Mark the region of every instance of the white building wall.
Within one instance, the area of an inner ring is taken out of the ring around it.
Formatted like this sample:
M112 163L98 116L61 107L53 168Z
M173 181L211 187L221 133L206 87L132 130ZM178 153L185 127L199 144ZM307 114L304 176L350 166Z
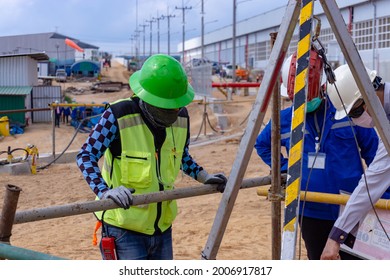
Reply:
M93 53L97 51L94 49L84 49L84 52L80 52L76 50L74 50L75 61L84 60L93 60L94 55L95 54Z
M267 66L270 49L269 45L271 32L277 32L285 13L285 7L280 8L237 23L236 31L236 61L237 65L242 65L250 60L254 68L264 68ZM390 0L337 0L338 6L346 24L348 24L350 19L350 11L349 7L353 7L353 23L384 17L390 17ZM205 34L206 57L211 60L222 62L232 62L232 26L228 26L209 33ZM379 48L367 50L359 50L364 63L368 68L377 68L378 72L385 80L390 80L390 47L388 48ZM196 58L200 58L200 37L189 39L185 44L187 57ZM330 25L324 13L320 2L316 1L314 5L314 14L318 16L321 20L321 30L330 29ZM249 53L248 57L246 62L245 51L245 45L261 44L261 48L264 48L264 42L266 42L267 50L262 49L262 54ZM339 48L333 48L328 51L331 51L332 59L337 58L340 64L345 63L344 56ZM289 49L289 53L295 51L298 38L298 26L297 24ZM267 58L258 59L254 56L264 56L265 51ZM333 41L328 37L324 48L328 47L327 43ZM180 53L183 50L180 43L178 49ZM246 42L246 34L249 34L248 38L248 42ZM317 24L316 19L313 24Z
M31 86L38 85L38 70L37 61L27 56L23 56L21 57L5 57L0 59L0 86Z
M49 75L49 66L47 62L39 63L38 61L38 77L44 77Z

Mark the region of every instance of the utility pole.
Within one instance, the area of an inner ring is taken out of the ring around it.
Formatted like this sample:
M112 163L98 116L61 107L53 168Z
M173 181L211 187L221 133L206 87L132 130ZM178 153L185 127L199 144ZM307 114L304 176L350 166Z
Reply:
M159 22L164 19L164 16L163 15L161 16L158 15L158 11L157 14L157 18L152 18L155 19L157 22L157 53L160 53L160 26Z
M204 51L204 0L202 0L201 3L201 59L203 60L205 58Z
M169 14L169 8L167 8L167 15L164 15L160 16L164 19L167 18L168 26L168 55L170 55L170 19L171 17L175 17L175 15L173 15Z
M184 58L185 52L185 10L193 9L191 8L193 7L182 6L184 7L177 7L176 5L175 9L181 9L182 11L182 64L184 64L185 60L185 56Z
M148 22L150 27L150 49L149 54L151 57L152 53L152 23L156 21L155 19L154 21L154 18L149 19L151 20L145 20L145 22Z
M134 48L135 50L134 43L135 39L136 41L136 37L135 35L131 35L130 37L131 45L131 55L134 56L135 56L135 53Z
M137 29L136 28L135 33L134 37L136 38L136 48L135 50L137 62L141 61L140 60L139 58L140 44L140 33L141 31Z
M233 0L233 27L232 46L232 79L234 83L236 80L236 14L237 4L237 0ZM235 88L233 88L233 93L235 93Z
M139 64L140 59L139 58L139 44L140 46L139 36L140 30L137 29L136 28L134 37L136 38L136 43L135 52L136 60ZM135 26L138 27L138 0L136 0L136 22Z
M204 0L202 0L201 15L202 15L201 18L201 57L203 61L205 58L205 48L204 43L205 27L207 24L216 22L219 20L208 21L210 22L204 22L204 13L205 15L204 8Z
M142 33L143 31L143 59L145 59L145 27L149 25L145 24L140 24L139 26L143 28Z

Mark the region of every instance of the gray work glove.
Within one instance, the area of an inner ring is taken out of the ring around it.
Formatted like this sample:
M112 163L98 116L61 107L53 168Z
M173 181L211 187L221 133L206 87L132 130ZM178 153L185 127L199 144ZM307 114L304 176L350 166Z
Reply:
M112 189L110 189L102 194L101 199L105 199L109 198L113 200L117 205L125 209L127 209L132 205L132 201L133 199L132 194L136 191L132 188L127 188L123 186L119 186L119 187Z
M209 174L204 170L203 170L199 172L197 176L197 181L204 184L218 184L217 190L222 193L224 192L227 181L227 180L226 176L222 173Z

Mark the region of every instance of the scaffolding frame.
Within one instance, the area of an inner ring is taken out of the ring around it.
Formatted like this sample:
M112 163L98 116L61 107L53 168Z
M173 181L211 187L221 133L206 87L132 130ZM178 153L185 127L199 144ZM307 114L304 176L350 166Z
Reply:
M245 132L240 144L229 178L218 209L207 241L200 258L206 260L215 259L218 251L242 181L249 161L254 144L264 118L278 75L280 71L302 8L308 4L313 5L314 0L289 0L275 43L272 49L268 65L251 112ZM383 108L375 93L360 56L343 19L335 0L319 0L322 6L355 80L373 118L375 125L388 153L390 152L390 126ZM296 217L299 203L300 183L294 185L294 190L286 192L286 201L291 200L295 201L294 205L296 210L291 214L295 216L295 221L291 227L283 229L281 259L295 259L295 251L297 232L297 222ZM307 82L304 91L307 96ZM310 19L313 15L313 10L311 10ZM305 103L302 109L305 113ZM287 176L290 177L290 168Z

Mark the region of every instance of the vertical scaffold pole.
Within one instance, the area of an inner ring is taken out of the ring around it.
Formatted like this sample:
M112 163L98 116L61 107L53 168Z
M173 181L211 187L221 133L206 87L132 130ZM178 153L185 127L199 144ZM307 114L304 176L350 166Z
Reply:
M280 89L280 79L278 78L273 89L271 121L271 151L272 163L271 167L272 181L268 198L271 203L271 215L272 227L271 231L272 235L272 260L279 260L281 253L281 235L282 231L281 214L282 209L281 204L282 199L281 190L281 161L280 156L281 152L280 119L281 102ZM273 47L278 34L274 32L270 33L271 39L271 46Z
M268 65L262 82L250 115L248 119L248 124L242 139L240 143L237 155L232 167L226 187L224 192L212 227L204 249L200 257L205 260L210 260L215 259L225 230L236 199L240 185L245 174L248 163L253 150L254 145L266 112L273 90L273 88L278 77L289 45L298 20L300 8L298 0L289 0L286 10L286 12L279 29L278 36L272 49Z
M299 39L297 49L297 66L295 80L292 121L291 126L290 151L288 165L288 178L285 199L285 206L284 225L282 237L282 245L281 260L291 260L295 258L295 250L298 224L297 219L299 207L299 198L301 181L302 159L302 155L304 144L304 134L306 109L307 87L307 76L309 64L311 41L313 6L313 0L302 0L301 5L301 10L299 20Z

